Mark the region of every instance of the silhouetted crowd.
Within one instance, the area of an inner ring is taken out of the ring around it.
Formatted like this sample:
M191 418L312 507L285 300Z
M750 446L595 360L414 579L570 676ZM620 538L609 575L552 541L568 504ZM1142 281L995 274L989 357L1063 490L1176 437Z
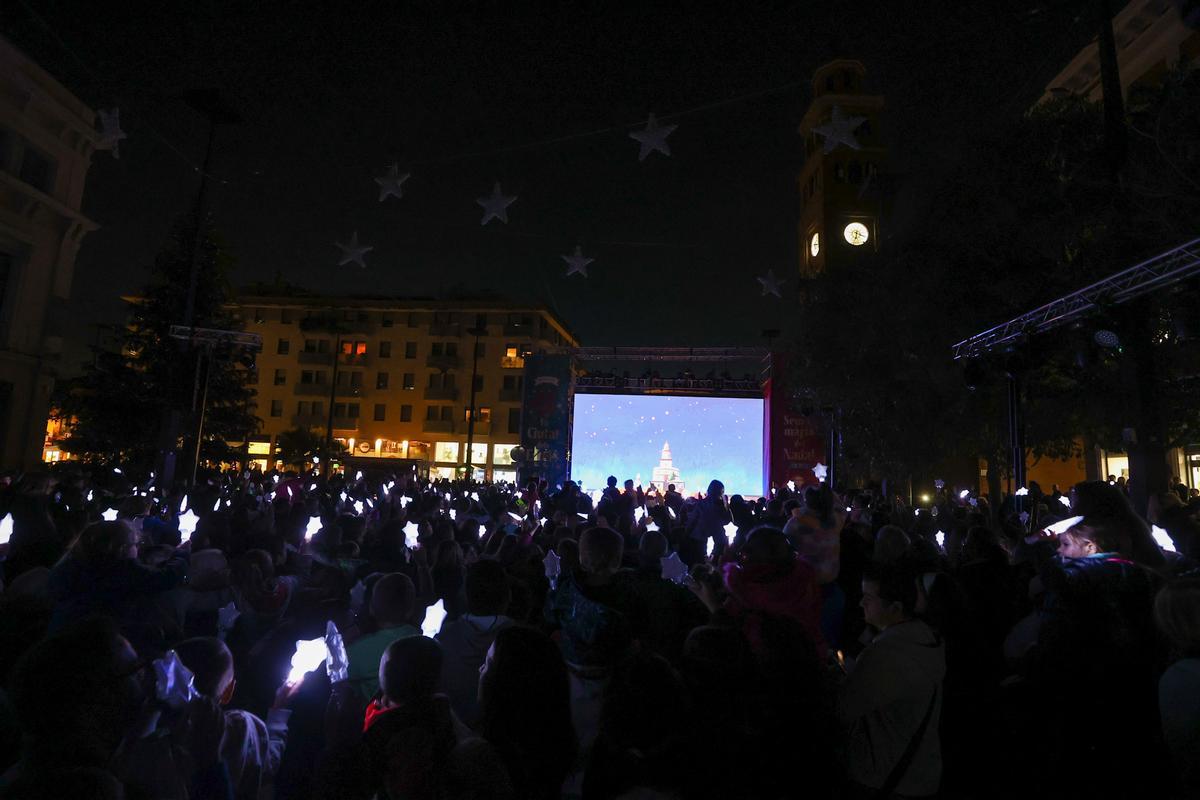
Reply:
M53 474L28 474L0 485L0 549L4 552L0 626L0 798L308 799L329 798L803 798L1200 797L1200 572L1200 503L1184 486L1153 497L1147 520L1134 512L1123 485L1101 480L1046 494L1036 485L997 499L945 487L918 506L865 489L838 494L825 484L779 487L763 498L727 497L719 480L696 496L609 479L603 488L416 480L411 474L211 472L190 489L165 491L132 470L66 465Z

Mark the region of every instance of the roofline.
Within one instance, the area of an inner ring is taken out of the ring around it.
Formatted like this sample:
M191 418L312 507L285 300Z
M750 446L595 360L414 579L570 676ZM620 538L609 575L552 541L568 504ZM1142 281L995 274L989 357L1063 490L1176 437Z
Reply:
M58 105L66 113L74 116L79 129L93 141L98 138L95 129L95 112L60 81L48 72L7 37L0 35L0 54L8 51L18 61L18 65L29 71L41 90L46 92L46 97ZM5 60L0 55L0 63Z
M438 300L430 298L409 298L378 296L336 296L312 294L288 295L256 295L240 291L227 305L237 307L288 307L297 309L318 308L334 309L351 308L381 311L436 311L447 310L463 312L521 312L539 314L573 347L580 347L579 339L569 330L564 321L546 306L534 303L519 303L508 300L467 299L463 300ZM144 298L138 295L122 295L122 301L133 304L142 302Z

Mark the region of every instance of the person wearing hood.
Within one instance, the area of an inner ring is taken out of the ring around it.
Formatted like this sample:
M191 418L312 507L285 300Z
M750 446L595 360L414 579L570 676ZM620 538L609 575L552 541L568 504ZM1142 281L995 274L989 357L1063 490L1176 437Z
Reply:
M821 596L814 568L803 559L797 558L783 532L772 527L759 527L751 532L741 553L741 563L727 563L723 569L724 586L728 595L722 603L714 586L706 581L689 581L688 586L714 614L726 615L739 625L756 653L762 651L762 624L765 617L784 617L796 621L803 627L819 657L824 660L827 650L821 627Z
M869 569L864 577L862 606L867 622L880 632L855 661L839 694L837 716L847 735L846 764L849 779L866 797L925 797L937 794L943 771L939 727L942 699L942 685L946 670L944 645L935 632L914 614L918 595L915 569L902 561Z
M453 711L468 725L474 724L478 716L478 693L479 671L497 634L514 621L505 615L511 598L508 577L503 567L496 561L484 560L473 564L466 570L465 587L467 613L459 618L446 621L435 638L442 647L443 655L441 678L442 689L449 698Z

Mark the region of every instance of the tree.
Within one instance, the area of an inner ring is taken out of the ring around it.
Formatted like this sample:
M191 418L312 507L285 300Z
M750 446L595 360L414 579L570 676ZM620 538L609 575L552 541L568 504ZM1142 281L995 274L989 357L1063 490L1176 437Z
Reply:
M1062 330L990 359L974 392L967 390L961 365L951 361L949 345L1196 236L1194 221L1200 217L1200 75L1185 64L1156 89L1133 92L1128 112L1129 151L1120 191L1114 189L1105 150L1103 111L1096 105L1072 96L1041 105L981 140L944 179L918 225L890 242L887 252L817 278L809 290L811 300L799 316L794 358L806 367L793 379L816 394L819 402L841 408L846 467L859 474L923 474L947 456L987 458L992 465L1006 465L1005 370L1020 369L1025 377L1026 442L1033 455L1063 455L1077 449L1080 436L1106 447L1120 447L1128 390L1127 357L1095 347L1088 331ZM1160 391L1173 440L1195 433L1200 402L1199 382L1179 379L1198 374L1194 347L1156 347ZM1125 330L1132 320L1154 319L1166 344L1173 311L1158 298L1135 306L1101 309L1095 323Z
M150 281L138 297L131 299L127 324L119 338L119 349L100 351L81 376L61 384L56 403L60 415L71 422L67 436L59 444L63 450L86 460L130 462L149 468L158 449L162 420L172 408L185 412L181 452L190 453L197 421L192 412L198 352L169 336L169 327L183 321L195 228L195 217L187 216L174 225L166 243L150 269ZM236 459L239 455L227 443L243 441L258 428L250 354L219 348L211 353L201 458L214 461ZM195 292L195 327L240 331L242 324L232 304L228 277L233 261L218 240L210 220L206 219L198 248L199 276Z
M298 427L280 432L275 440L280 459L287 465L301 467L319 458L323 465L332 461L345 458L349 452L335 439L331 446L327 441L325 435L313 429Z

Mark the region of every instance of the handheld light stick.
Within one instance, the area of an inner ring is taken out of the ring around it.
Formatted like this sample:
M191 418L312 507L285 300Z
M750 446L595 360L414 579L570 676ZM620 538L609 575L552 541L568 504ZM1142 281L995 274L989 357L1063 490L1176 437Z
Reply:
M1152 535L1156 543L1162 550L1173 553L1177 552L1173 541L1166 530L1156 525L1152 525Z
M1084 516L1074 516L1048 526L1043 529L1045 533L1053 535L1059 535L1076 526L1084 520Z
M426 609L426 613L425 618L422 624L422 631L423 635L429 638L433 638L440 630L447 614L445 609L443 600L439 599L436 603Z
M328 654L325 639L297 640L294 653L291 658L290 667L286 682L289 686L293 686L302 681L307 673L315 669L325 662Z
M322 526L321 518L318 516L310 518L306 526L305 537L305 541L311 541L312 537L321 530Z

